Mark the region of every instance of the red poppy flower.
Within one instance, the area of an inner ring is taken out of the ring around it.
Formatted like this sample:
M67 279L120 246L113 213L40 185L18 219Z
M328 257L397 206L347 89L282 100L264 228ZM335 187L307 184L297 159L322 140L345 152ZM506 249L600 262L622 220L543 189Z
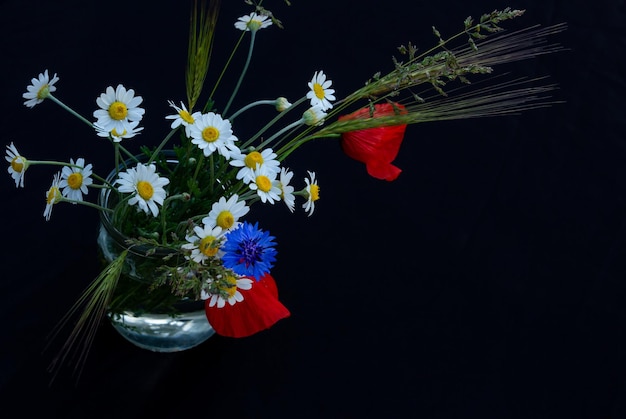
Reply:
M402 125L379 127L352 131L343 133L340 143L343 150L349 157L366 164L366 169L371 176L389 181L395 180L402 170L390 163L396 158L406 130L406 125ZM384 103L374 105L374 111L372 115L369 107L363 108L351 114L338 117L339 120L361 119L373 117L392 116L398 112L404 114L408 113L403 105L397 104Z
M279 320L290 316L289 310L279 302L276 283L270 274L266 274L259 281L253 279L252 289L239 291L243 294L244 300L233 305L227 304L220 309L215 305L209 308L209 299L205 303L205 308L207 319L218 335L230 337L246 337L271 327Z

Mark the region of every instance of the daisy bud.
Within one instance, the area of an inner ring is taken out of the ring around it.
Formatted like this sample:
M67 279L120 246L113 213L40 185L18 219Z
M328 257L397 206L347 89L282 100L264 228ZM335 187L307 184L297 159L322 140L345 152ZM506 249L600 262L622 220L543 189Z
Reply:
M276 99L275 104L276 109L278 112L282 112L292 106L292 105L287 99L283 97L280 97Z
M313 106L303 113L302 119L305 124L310 126L319 125L323 124L325 118L327 114L324 112L320 106Z

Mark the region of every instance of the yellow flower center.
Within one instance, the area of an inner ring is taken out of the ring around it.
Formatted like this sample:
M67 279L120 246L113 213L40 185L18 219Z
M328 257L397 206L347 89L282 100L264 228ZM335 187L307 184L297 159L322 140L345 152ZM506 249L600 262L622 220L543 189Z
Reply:
M11 166L14 171L18 173L21 173L24 167L24 162L22 157L20 156L16 156L18 157L13 158L11 162Z
M141 198L145 200L147 200L151 199L154 193L154 189L150 182L144 181L139 181L137 184L137 191Z
M237 290L236 282L237 278L235 276L229 275L228 276L220 281L219 286L220 291L223 291L227 293L229 297L230 297L234 296Z
M192 124L196 121L195 120L189 112L185 110L181 110L179 113L179 116L186 122L190 124Z
M313 203L319 199L319 186L314 184L310 186L310 198Z
M315 95L318 99L322 99L325 97L325 93L323 87L319 83L315 83L313 87L313 91Z
M233 214L229 211L223 211L221 212L220 212L216 220L216 224L220 227L225 230L230 229L233 225L235 221Z
M267 176L261 175L256 177L256 181L255 182L259 189L260 190L264 192L269 192L271 189L271 185L272 187L271 181Z
M111 131L111 135L115 137L120 137L127 134L127 130L125 128L122 134L119 134L115 128Z
M212 126L210 126L205 128L202 132L202 138L207 142L212 142L216 141L219 137L219 130Z
M252 31L256 31L262 26L262 22L259 20L252 19L247 23L247 27Z
M115 120L122 120L126 118L128 114L128 110L126 105L123 103L118 101L114 101L110 106L108 111L111 118Z
M254 151L250 153L245 157L244 162L247 167L252 169L256 169L257 162L261 166L262 165L264 161L263 157L262 157L261 153L257 152L258 151Z
M50 93L49 92L49 86L48 84L44 84L38 91L37 96L38 99L44 99L48 97Z
M207 236L200 240L199 249L205 256L212 257L216 255L219 247L214 236Z
M46 202L47 200L47 204L53 204L57 202L60 195L60 193L58 187L52 187L48 192Z
M67 181L68 185L70 188L75 190L80 189L81 186L83 181L83 177L81 173L75 172L68 176Z

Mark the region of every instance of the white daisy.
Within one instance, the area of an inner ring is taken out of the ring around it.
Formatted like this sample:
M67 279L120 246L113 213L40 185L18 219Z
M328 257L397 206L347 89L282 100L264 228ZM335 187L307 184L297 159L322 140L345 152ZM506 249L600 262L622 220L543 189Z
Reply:
M93 112L93 115L97 120L96 124L106 131L111 132L114 130L119 134L125 131L130 132L133 128L130 123L140 121L146 111L139 107L143 100L141 96L135 96L133 89L126 89L123 85L119 84L115 90L110 85L96 100L97 105L101 108Z
M295 208L295 203L294 186L289 185L294 173L283 167L281 171L279 176L278 185L281 191L280 197L285 203L290 211L293 212Z
M308 171L310 178L305 178L306 186L305 190L307 194L307 200L302 206L310 217L313 213L315 208L315 203L319 198L319 187L315 179L315 173Z
M190 127L190 132L191 142L197 145L207 157L217 150L219 154L229 159L233 150L236 150L234 143L237 139L233 134L231 123L227 119L223 119L220 115L211 112L200 115Z
M272 25L272 21L267 16L259 15L253 11L250 15L239 17L237 22L233 25L238 29L245 31L251 31L256 32L257 30L265 28Z
M130 168L125 172L121 172L118 179L114 182L120 185L118 191L125 193L133 193L133 196L128 200L129 205L138 204L139 208L147 214L151 212L154 217L158 216L159 210L157 204L162 205L166 196L166 192L163 187L170 183L169 179L159 176L156 172L156 168L154 164L144 165L139 162L135 168Z
M191 250L191 255L184 258L200 263L201 263L210 258L220 258L223 254L220 249L224 233L221 227L211 223L204 223L203 226L195 226L193 230L195 234L186 236L187 243L180 246L184 249Z
M50 81L47 68L44 73L40 73L38 77L31 80L31 85L27 86L27 92L22 95L23 98L27 99L24 103L25 106L32 108L36 105L43 102L52 92L56 91L56 87L54 85L59 79L56 74L56 73Z
M177 113L174 115L169 115L164 118L168 119L172 119L173 121L170 128L174 129L182 125L185 127L185 134L190 138L190 126L194 123L196 118L200 117L202 115L199 111L192 113L189 112L183 102L181 100L181 106L179 107L175 105L173 101L168 101L169 105L176 110Z
M203 224L211 223L220 227L224 230L231 230L235 228L239 225L239 219L249 212L249 208L243 200L239 201L239 196L236 193L227 200L223 197L213 204L208 216L202 219Z
M302 122L307 125L310 126L322 125L324 122L324 118L328 115L322 109L320 105L317 105L310 108L302 114Z
M43 214L47 222L50 218L52 213L53 206L57 203L62 199L62 195L60 189L60 179L61 173L57 172L54 176L53 181L51 186L46 193L46 206Z
M92 164L85 165L84 158L79 158L75 163L73 159L70 159L70 164L80 167L68 166L64 166L61 173L61 181L58 187L63 188L62 193L64 197L76 201L83 201L83 194L88 194L88 186L92 184L93 182L90 176L92 175Z
M7 147L5 159L9 164L8 171L11 175L17 187L24 187L24 179L25 173L29 165L28 161L25 157L21 156L12 141L9 146L5 146Z
M125 139L131 138L138 134L139 132L143 130L143 127L137 128L139 121L129 121L125 130L120 133L115 129L109 131L105 129L97 123L94 123L97 135L101 137L111 138L114 142L118 143Z
M238 290L251 290L253 282L251 279L244 277L228 276L225 281L224 285L220 287L220 291L226 293L227 299L218 294L208 294L203 291L202 298L206 299L210 298L208 305L211 307L217 306L219 308L223 308L227 302L231 306L244 300L243 294Z
M278 181L276 179L276 173L274 173L264 166L257 166L254 172L254 180L249 184L249 188L256 191L262 202L264 203L268 201L272 204L276 201L280 200L280 195L281 191L278 185Z
M232 156L232 160L229 162L232 166L241 167L236 176L237 179L241 179L247 184L254 181L254 172L257 166L265 167L273 173L277 174L280 170L280 162L276 158L277 156L270 147L260 152L255 150L247 154L239 153Z
M326 80L326 76L322 71L318 72L315 72L311 82L307 83L310 89L306 96L310 100L311 106L319 105L323 111L331 109L333 105L329 102L335 100L335 96L332 94L336 91L330 88L332 83L330 80Z

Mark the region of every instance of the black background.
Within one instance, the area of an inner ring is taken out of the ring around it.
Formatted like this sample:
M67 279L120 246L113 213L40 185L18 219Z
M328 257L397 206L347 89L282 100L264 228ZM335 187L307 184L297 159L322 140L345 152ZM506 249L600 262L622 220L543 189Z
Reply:
M524 16L504 26L511 29L568 22L568 31L553 38L569 50L505 68L520 76L548 76L560 86L554 97L566 103L516 116L409 126L396 164L404 170L394 183L368 178L363 165L343 155L336 140L321 140L303 149L289 161L292 170L315 170L322 191L313 216L291 214L282 206L256 212L261 224L278 238L279 259L274 272L282 301L293 314L268 330L243 340L215 337L196 348L176 354L156 354L133 347L105 324L100 328L78 384L65 369L51 386L46 368L55 351L44 351L47 335L98 271L95 242L98 214L85 207L57 206L47 223L42 216L53 170L41 166L28 169L24 189L16 189L8 173L1 182L3 244L0 286L0 393L2 409L26 415L60 418L236 417L343 418L372 417L459 418L626 418L626 133L623 113L626 7L623 0L407 1L294 1L291 7L279 1L265 3L286 26L260 31L249 75L238 102L284 95L293 100L303 94L314 70L324 70L340 97L354 90L377 71L391 70L395 47L411 41L424 51L436 41L429 28L434 24L445 36L457 32L465 18L509 6L528 10ZM158 143L167 129L168 100L183 101L189 3L185 1L4 1L0 3L0 136L30 159L66 159L84 156L98 170L110 170L109 147L86 126L49 101L28 110L21 96L32 78L45 69L60 76L56 96L91 119L96 97L108 86L122 83L144 97L144 132L126 144ZM237 17L248 13L243 1L223 1L212 78L239 34L232 26ZM233 70L222 83L231 87L239 74ZM216 98L227 101L225 87Z

